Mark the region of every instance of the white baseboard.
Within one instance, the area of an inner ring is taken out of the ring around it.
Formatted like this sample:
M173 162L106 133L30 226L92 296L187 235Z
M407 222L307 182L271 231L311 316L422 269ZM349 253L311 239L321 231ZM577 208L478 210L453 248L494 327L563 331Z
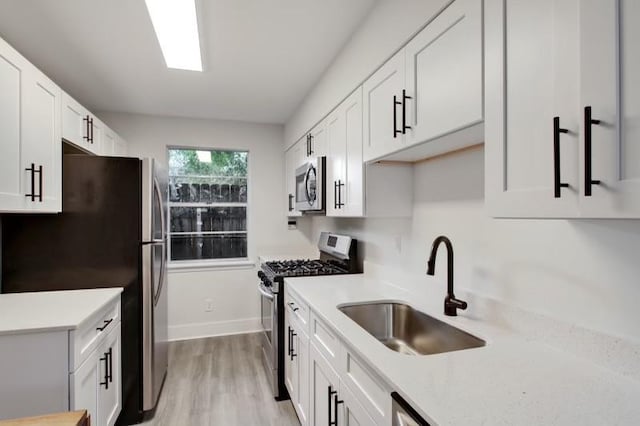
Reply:
M177 341L219 336L257 332L262 330L261 319L259 318L252 318L236 320L178 325L168 326L168 337L169 341Z

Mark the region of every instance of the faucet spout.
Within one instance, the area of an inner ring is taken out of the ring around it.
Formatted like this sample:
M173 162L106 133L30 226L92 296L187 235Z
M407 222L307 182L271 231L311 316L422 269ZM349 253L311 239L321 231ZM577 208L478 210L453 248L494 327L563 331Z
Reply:
M454 291L454 273L453 269L454 265L454 259L453 248L450 240L445 236L439 236L434 241L431 250L430 256L427 263L427 274L433 276L435 272L436 255L440 244L444 243L447 250L447 295L444 302L444 313L448 316L457 316L457 309L461 309L463 310L467 308L467 303L461 300L455 298Z

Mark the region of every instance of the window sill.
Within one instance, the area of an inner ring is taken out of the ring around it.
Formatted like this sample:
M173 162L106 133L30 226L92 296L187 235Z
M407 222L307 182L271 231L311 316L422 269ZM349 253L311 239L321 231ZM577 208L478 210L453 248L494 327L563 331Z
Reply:
M253 269L255 266L255 261L248 259L243 259L239 260L204 261L189 261L169 262L167 267L170 272L189 272L210 270L212 271Z

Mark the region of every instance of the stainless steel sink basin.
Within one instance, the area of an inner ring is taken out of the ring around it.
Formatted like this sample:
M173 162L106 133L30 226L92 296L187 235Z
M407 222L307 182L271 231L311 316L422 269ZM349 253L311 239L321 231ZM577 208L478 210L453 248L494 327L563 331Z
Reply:
M338 306L337 308L358 324L387 347L397 352L413 355L427 355L481 347L485 346L486 342L470 334L414 309L406 304L390 302L373 302Z

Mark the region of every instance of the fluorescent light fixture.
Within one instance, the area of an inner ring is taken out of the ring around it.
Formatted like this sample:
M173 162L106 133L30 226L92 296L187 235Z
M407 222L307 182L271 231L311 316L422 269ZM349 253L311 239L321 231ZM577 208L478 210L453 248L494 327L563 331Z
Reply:
M195 0L145 0L147 8L168 68L197 71L203 71L202 65Z
M209 163L213 162L212 161L211 152L209 151L196 151L196 153L197 157L200 162Z

